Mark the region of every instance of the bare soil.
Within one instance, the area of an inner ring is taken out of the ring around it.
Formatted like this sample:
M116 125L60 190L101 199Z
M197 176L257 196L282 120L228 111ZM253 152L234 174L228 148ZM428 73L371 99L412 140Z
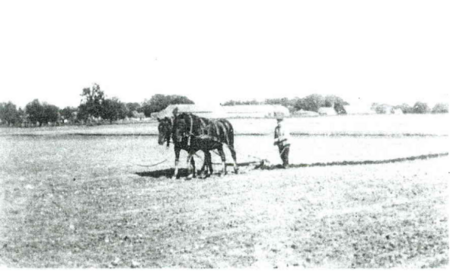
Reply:
M251 267L284 268L290 267L353 268L405 267L423 268L448 266L448 157L374 165L308 167L263 171L244 166L239 175L215 176L202 180L171 180L164 174L153 172L170 170L172 162L156 167L139 167L136 163L154 164L169 153L157 145L154 137L82 137L45 135L41 137L27 136L0 136L0 262L9 267L137 267L155 268L166 267L202 268ZM408 148L415 154L446 151L440 138L402 138L376 140L321 138L317 150L311 149L315 141L297 140L298 148L292 153L299 162L324 162L348 159L385 159L393 156L404 157ZM260 138L238 137L242 160L251 146L265 148ZM276 163L276 150L262 150Z

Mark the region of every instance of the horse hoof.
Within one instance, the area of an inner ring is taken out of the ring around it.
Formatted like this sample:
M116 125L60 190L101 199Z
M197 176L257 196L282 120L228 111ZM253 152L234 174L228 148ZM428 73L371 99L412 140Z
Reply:
M202 174L198 176L204 179L205 178L209 177L210 175L211 174L204 172L206 173L202 173Z

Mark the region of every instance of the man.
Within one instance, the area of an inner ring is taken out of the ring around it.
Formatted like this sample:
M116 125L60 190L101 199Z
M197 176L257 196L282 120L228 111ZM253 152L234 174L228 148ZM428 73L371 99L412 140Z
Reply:
M276 118L277 120L277 125L275 129L275 136L274 145L277 145L279 149L280 156L282 160L284 169L289 167L289 161L290 139L290 133L284 123L284 118L282 114L277 114Z

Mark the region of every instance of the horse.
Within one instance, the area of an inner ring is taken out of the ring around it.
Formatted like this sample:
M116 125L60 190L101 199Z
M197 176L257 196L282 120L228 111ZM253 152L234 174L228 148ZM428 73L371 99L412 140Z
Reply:
M181 149L185 150L189 152L189 148L186 142L182 143L182 141L175 142L175 139L172 138L173 134L173 126L175 120L167 117L162 119L158 118L159 125L158 126L158 144L162 145L166 142L169 148L171 137L174 142L175 148L174 147L176 157L175 164L175 168L174 178L176 178L178 173L178 164L180 151ZM212 174L213 172L211 160L211 155L209 150L203 150L205 156L203 165L201 169L200 174ZM193 133L199 134L203 134L206 127L210 122L207 118L198 117L195 123L193 124L196 128ZM193 171L195 177L195 162L193 158L188 158L188 162L191 162L192 167L194 168ZM177 111L178 110L174 110L174 115L176 118ZM197 145L197 140L198 139L194 140L194 144Z
M176 178L178 171L178 167L179 153L182 148L188 152L187 164L189 174L188 179L190 177L192 169L195 177L195 162L192 162L193 156L198 150L202 150L205 154L205 162L203 167L206 165L210 166L210 170L212 173L210 150L218 150L221 158L223 167L222 174L226 175L226 163L225 154L223 150L223 144L227 145L232 155L235 173L238 173L238 168L236 158L236 153L234 147L234 131L230 122L225 119L210 120L202 118L190 113L182 113L178 114L174 113L175 117L173 124L172 138L175 145L175 170L174 175Z

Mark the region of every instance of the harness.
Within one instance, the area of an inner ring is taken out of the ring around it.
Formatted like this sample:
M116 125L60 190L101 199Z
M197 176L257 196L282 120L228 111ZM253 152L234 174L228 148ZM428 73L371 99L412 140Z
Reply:
M194 116L190 113L186 113L190 121L189 125L190 127L188 133L181 134L185 137L187 137L187 146L190 147L192 143L192 138L204 139L209 140L223 144L229 146L229 138L227 134L227 128L222 122L218 121L211 121L210 123L215 130L216 134L220 137L220 130L222 130L224 134L226 142L222 142L219 138L214 137L214 135L208 134L210 135L203 133L206 129L207 124L203 121L203 118L199 118L200 122L200 123L203 127L204 130L200 133L198 135L194 135L194 127L193 129L194 123ZM172 127L174 127L173 118L172 120Z
M168 136L166 133L167 147L169 147L170 143L170 139L171 135L169 134L173 131L170 131ZM173 128L174 122L174 118L169 118L170 122L170 130L174 129Z
M200 124L201 122L203 133L205 131L206 127L206 125L203 118L200 117L199 120L200 118Z
M221 140L217 138L209 135L203 134L200 135L196 137L198 139L209 140L223 144L224 144L224 143L220 141Z
M191 138L193 135L193 121L192 114L188 114L188 115L190 119L191 124L190 125L190 132L188 136L188 142L187 144L189 148L191 142Z
M220 136L220 133L218 128L216 124L218 123L216 121L212 121L212 124L214 127L217 135Z

